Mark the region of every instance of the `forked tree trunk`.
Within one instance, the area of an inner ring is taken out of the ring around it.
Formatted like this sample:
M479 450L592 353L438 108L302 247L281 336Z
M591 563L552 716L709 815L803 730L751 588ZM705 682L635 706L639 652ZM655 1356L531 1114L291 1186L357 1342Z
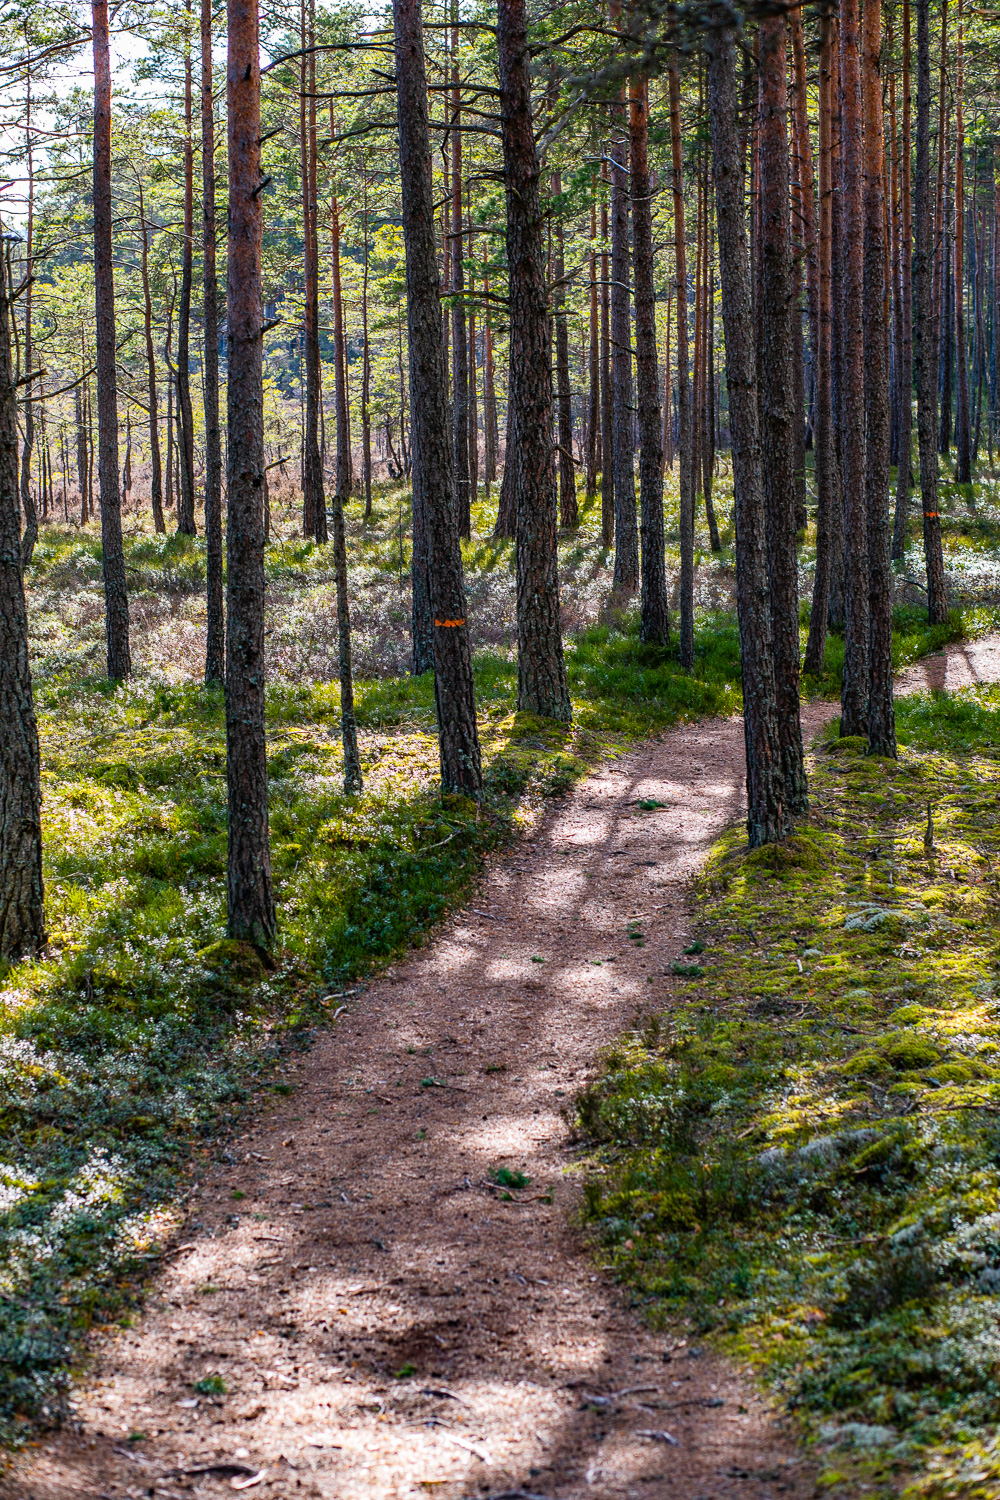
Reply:
M499 0L497 35L507 223L506 239L510 286L510 404L515 413L518 452L517 551L518 708L567 722L571 715L560 628L557 553L557 492L552 447L552 375L542 219L539 185L540 168L534 135L524 0Z
M680 664L685 671L693 670L694 661L694 631L693 608L694 578L694 493L691 392L688 358L687 285L679 72L676 61L672 58L668 68L669 108L672 155L672 189L677 319L676 337L680 515L680 570L679 593L680 632Z
M829 11L820 17L821 40L819 98L819 216L817 283L818 288L816 361L817 373L815 467L817 488L816 559L808 638L804 661L805 673L818 677L823 671L834 554L839 542L833 530L840 511L835 498L840 483L833 424L832 341L832 279L831 275L833 191L832 176L832 75L833 21Z
M937 405L938 350L933 309L933 253L931 237L930 162L930 45L929 0L917 0L917 37L918 77L915 176L915 245L913 262L914 364L916 382L923 530L930 623L943 623L947 617L940 521L938 506Z
M735 74L735 45L727 13L719 7L714 14L718 25L709 33L709 104L717 209L721 293L730 409L736 528L736 572L747 769L748 837L751 847L780 840L788 832L777 721L770 615L767 598L766 528L756 384L752 287L746 234L743 175Z
M637 399L640 439L641 590L640 637L646 643L665 644L669 639L669 619L664 550L662 439L656 340L654 267L648 150L648 84L643 78L630 81L630 170L633 208L633 234Z
M881 8L870 2L863 11L862 84L864 127L864 341L866 452L865 474L868 546L870 640L869 645L868 730L870 753L896 757L891 649L892 613L891 539L889 521L889 485L890 481L888 331L886 292L884 158L882 99L879 65L881 42Z
M184 99L185 134L183 155L184 191L181 286L178 314L177 361L177 404L179 421L180 483L177 511L177 532L190 535L196 535L193 418L190 385L190 326L193 268L194 225L193 220L193 106L191 50L191 2L185 0L184 37L185 54L184 65L185 90Z
M40 811L40 756L28 651L28 622L23 585L18 468L18 433L16 392L11 364L10 331L11 306L4 264L0 261L0 958L11 962L40 951L45 942Z
M107 0L92 0L92 30L94 65L94 164L93 187L95 311L102 558L106 608L107 674L114 681L131 676L128 606L119 491L116 347L112 236L111 153L111 82Z
M759 132L760 211L758 339L757 363L760 398L761 439L766 459L763 468L775 691L786 812L795 817L808 810L808 795L800 724L798 588L795 511L795 421L792 346L793 289L789 208L789 156L787 126L786 23L783 14L761 17L759 32L760 113Z
M858 0L841 0L840 13L843 273L841 303L843 338L843 385L841 409L845 569L845 651L841 701L841 735L867 735L869 659L869 580L865 461L864 270L863 131Z
M228 290L228 381L226 725L227 735L228 847L227 879L228 935L269 950L277 933L271 876L265 723L264 558L264 495L266 483L263 430L261 247L263 219L261 159L259 34L257 0L228 0L227 100L229 183Z
M402 213L405 248L415 514L426 529L424 551L427 592L432 610L436 702L443 790L478 796L483 786L460 546L457 530L452 447L447 394L447 376L441 331L440 282L437 260L425 66L420 0L393 0Z
M216 209L215 136L212 51L213 33L212 0L201 0L201 120L203 199L202 211L204 358L205 468L205 515L207 611L205 683L222 685L225 673L225 629L223 567L221 446L219 403L219 340ZM159 455L157 446L155 474L158 486ZM151 337L148 346L152 358Z

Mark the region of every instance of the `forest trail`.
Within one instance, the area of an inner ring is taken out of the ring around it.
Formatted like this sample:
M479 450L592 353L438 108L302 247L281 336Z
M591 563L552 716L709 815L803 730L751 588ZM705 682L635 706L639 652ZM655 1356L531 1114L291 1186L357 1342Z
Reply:
M140 1325L104 1338L77 1398L78 1429L49 1436L0 1480L2 1500L85 1500L249 1493L342 1500L497 1494L602 1500L797 1500L815 1493L810 1466L737 1370L676 1331L651 1333L587 1257L571 1219L580 1192L565 1111L604 1047L646 1010L670 1006L670 964L686 941L688 883L721 830L740 817L744 802L742 722L713 720L681 726L607 766L548 811L526 841L489 864L476 895L433 939L378 978L284 1075L293 1085L205 1167L191 1198L184 1243L153 1286ZM1000 637L957 645L901 674L898 691L1000 679ZM507 1201L488 1175L503 1166L532 1180ZM810 740L837 708L817 701L802 716ZM639 798L665 804L644 813Z

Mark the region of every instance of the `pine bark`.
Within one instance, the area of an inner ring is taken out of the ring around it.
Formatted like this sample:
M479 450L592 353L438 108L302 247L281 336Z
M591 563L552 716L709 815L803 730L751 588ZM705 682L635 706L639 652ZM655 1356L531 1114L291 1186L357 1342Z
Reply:
M11 363L10 322L12 311L5 269L0 263L0 958L9 962L40 952L45 943L40 808L40 757L28 649L28 624L23 582L18 467L18 431L16 391Z
M709 105L717 211L720 276L730 410L736 528L736 569L747 772L747 831L751 848L780 840L789 832L778 735L770 613L767 598L766 530L761 448L757 405L752 286L745 223L742 157L738 121L734 41L726 11L715 10L716 27L709 33Z
M916 0L918 85L917 98L914 212L915 244L913 262L914 357L917 403L923 531L930 623L943 623L948 617L938 503L937 424L937 393L938 359L936 321L933 316L933 276L932 219L930 189L930 47L929 0Z
M655 313L654 259L648 152L648 85L645 79L632 79L629 86L630 168L632 199L635 306L636 379L640 448L641 584L640 638L645 643L665 644L669 639L669 616L665 566L664 539L662 443Z
M93 197L96 361L97 367L99 454L98 458L107 648L107 676L114 681L131 676L128 605L119 491L116 347L112 238L111 149L111 79L107 0L92 0L92 32L95 82L94 86Z
M213 88L213 25L212 0L201 0L201 80L203 304L204 350L205 474L204 488L205 512L207 610L205 683L223 684L225 673L225 631L222 524L222 468L219 399L219 333L216 210L215 135ZM159 453L157 444L154 462L154 484L159 487ZM154 374L150 365L151 409L154 409ZM147 346L152 361L151 337ZM158 492L153 511L160 504Z
M600 343L596 237L596 178L591 185L590 226L590 249L588 255L589 291L588 401L586 467L585 472L586 496L588 503L596 498L599 463L600 433Z
M437 260L425 66L420 0L393 0L403 230L405 246L414 493L419 495L420 523L425 529L426 588L432 610L436 701L443 789L478 797L482 788L481 759L477 732L473 676L456 509L446 365L441 333L440 281Z
M902 560L905 551L912 469L913 331L913 231L911 197L911 41L910 0L902 0L902 65L900 183L900 335L898 351L898 452L897 485L891 557Z
M639 583L639 558L634 466L634 430L632 360L632 326L629 260L629 190L626 166L626 125L623 106L616 101L613 107L613 136L610 148L611 204L611 353L613 401L612 418L614 497L615 555L613 588L624 593L634 592Z
M185 0L184 117L185 132L183 153L184 193L181 280L178 314L177 357L177 407L179 420L180 484L177 511L177 530L179 534L196 535L195 510L194 438L190 380L190 326L193 277L194 214L193 199L193 101L191 47L191 2Z
M679 73L676 61L672 58L668 68L668 91L671 143L672 191L677 322L676 340L680 515L680 570L679 593L680 634L680 665L687 672L694 667L694 498L692 400L688 356L688 308Z
M841 0L840 16L843 279L841 289L843 385L841 409L845 576L845 652L841 700L841 735L867 735L869 663L869 583L865 457L864 278L864 179L859 10L858 0Z
M266 482L263 429L261 248L263 221L260 133L260 74L257 0L228 0L227 114L228 118L229 208L227 305L228 315L227 621L225 697L227 744L228 838L227 888L229 936L268 950L276 936L276 917L271 878L265 720L265 663L264 494Z
M567 531L577 531L579 522L574 463L572 451L572 401L570 377L569 344L563 280L565 269L563 224L560 217L554 227L554 265L553 314L556 350L556 398L558 445L559 505L560 526ZM551 184L553 197L558 199L562 192L561 175L557 172L552 175Z
M954 317L956 385L955 438L956 448L956 483L971 484L972 472L972 442L970 420L970 383L965 321L965 244L964 163L965 138L964 119L964 29L963 0L958 0L956 48L955 106L956 112L954 240Z
M449 252L452 300L451 315L453 447L458 529L460 537L469 538L471 525L471 500L468 431L469 399L468 390L469 372L463 253L461 93L457 60L459 32L457 26L452 30L452 61L451 120L457 128L451 134L451 215ZM452 0L452 18L458 20L457 0Z
M614 462L613 393L611 371L610 292L610 267L608 250L609 232L608 210L606 201L602 199L601 214L601 235L603 248L601 254L600 337L601 446L601 503L602 545L606 550L614 545ZM602 163L602 183L607 181L607 167Z
M159 437L158 394L153 333L151 295L148 264L148 223L145 215L143 190L141 177L137 171L136 176L140 218L141 242L141 273L144 303L144 331L147 372L147 391L151 464L151 504L155 529L158 534L165 534L162 498L162 464Z
M320 417L322 397L322 380L319 331L319 271L317 145L315 83L315 23L313 2L307 7L303 0L301 31L309 50L302 69L303 95L300 118L300 146L303 219L303 334L305 373L305 411L303 469L303 532L322 544L328 540L327 512L320 440Z
M26 278L23 294L24 322L24 373L23 442L21 456L21 501L25 524L21 542L22 560L25 567L30 565L38 534L38 514L31 483L31 464L35 444L34 423L35 403L33 399L35 386L31 378L34 364L33 329L33 288L35 268L34 239L34 166L31 81L29 69L26 85L26 125L27 211L24 266Z
M817 377L815 463L817 490L817 535L814 583L804 670L808 675L819 676L823 672L834 553L838 542L833 529L840 510L836 502L839 480L833 418L832 347L832 221L833 199L832 164L832 83L833 21L828 11L820 17L821 44L819 98L819 218L817 281Z
M510 287L510 405L516 413L518 460L517 559L518 709L567 722L571 716L560 626L556 533L557 495L552 446L552 376L544 249L544 227L540 202L540 167L534 135L524 0L499 0L497 35L500 82L500 107L507 217L506 240Z
M891 539L889 516L890 469L888 324L885 222L884 134L879 60L881 45L881 8L869 2L863 12L862 83L864 139L864 330L865 472L869 590L869 670L867 723L870 753L896 757L891 649L892 639L892 606Z
M760 210L760 298L757 317L761 442L767 457L763 471L774 675L785 810L795 817L809 809L800 721L798 591L795 477L795 419L792 350L793 285L790 236L786 66L786 23L783 15L761 17L759 32L760 114L759 130Z

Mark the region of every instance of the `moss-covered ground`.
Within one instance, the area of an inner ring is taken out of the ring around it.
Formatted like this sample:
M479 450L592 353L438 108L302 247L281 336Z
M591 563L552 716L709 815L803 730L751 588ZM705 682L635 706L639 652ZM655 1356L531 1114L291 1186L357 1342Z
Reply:
M91 529L45 527L27 581L42 752L48 946L42 959L7 970L0 989L0 1437L13 1441L33 1421L59 1415L80 1334L100 1318L124 1317L174 1228L180 1170L218 1145L254 1092L280 1085L280 1056L333 1018L355 980L425 934L476 877L482 857L598 761L679 719L740 710L738 639L730 611L731 555L703 557L695 673L680 673L675 650L640 646L635 609L610 600L597 513L585 507L580 533L559 543L568 614L567 660L576 716L570 729L517 714L512 636L512 548L490 540L488 507L481 501L466 559L487 792L480 806L439 795L431 679L405 676L408 548L402 492L385 489L368 524L352 505L349 526L359 668L357 694L365 793L342 797L330 552L293 538L294 515L279 508L267 559L270 669L268 717L272 841L281 940L273 970L226 941L224 725L220 694L200 686L205 551L200 539L152 536L134 514L125 521L137 677L116 687L99 676L103 647L99 536ZM958 615L933 632L910 606L897 612L897 665L985 622L986 616ZM842 646L833 636L824 678L809 690L837 694Z
M836 1494L986 1497L1000 1493L1000 842L1000 687L983 687L948 697L922 695L898 701L899 762L865 756L863 743L829 734L811 756L812 813L785 847L749 852L735 829L719 842L694 892L693 938L673 966L682 973L675 1004L623 1040L580 1107L580 1127L594 1143L585 1209L609 1264L656 1319L682 1318L753 1366L818 1446L823 1485Z

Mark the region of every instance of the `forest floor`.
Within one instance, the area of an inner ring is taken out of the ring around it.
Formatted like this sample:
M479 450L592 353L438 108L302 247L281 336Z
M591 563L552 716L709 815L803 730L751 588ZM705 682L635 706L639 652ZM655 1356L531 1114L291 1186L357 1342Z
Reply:
M691 880L743 806L743 724L733 717L677 727L614 759L541 814L518 847L492 856L474 895L425 948L382 972L282 1075L286 1090L190 1175L185 1236L154 1283L141 1318L99 1338L94 1365L76 1393L75 1421L18 1457L0 1485L4 1500L227 1494L239 1486L273 1496L360 1497L485 1494L740 1500L814 1495L815 1467L757 1395L745 1371L702 1344L683 1318L653 1332L587 1251L577 1222L588 1149L573 1133L573 1100L594 1078L603 1049L653 1011L669 1012L684 984L672 970L689 936ZM956 645L903 674L907 691L1000 679L1000 639ZM803 725L811 740L835 712L831 703L809 703Z

